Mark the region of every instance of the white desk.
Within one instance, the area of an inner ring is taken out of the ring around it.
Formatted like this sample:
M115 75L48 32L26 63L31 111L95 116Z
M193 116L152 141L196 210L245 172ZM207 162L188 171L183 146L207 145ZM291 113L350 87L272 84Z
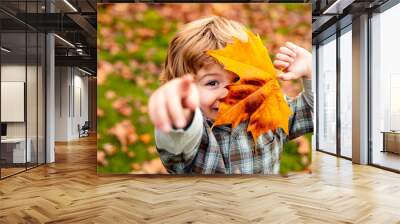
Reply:
M1 143L2 145L6 145L8 148L8 145L14 145L13 152L12 154L13 158L12 162L15 163L20 163L31 162L31 146L32 142L30 138L27 138L27 146L26 155L25 152L25 138L7 138L5 139L1 139ZM27 158L27 161L24 160Z

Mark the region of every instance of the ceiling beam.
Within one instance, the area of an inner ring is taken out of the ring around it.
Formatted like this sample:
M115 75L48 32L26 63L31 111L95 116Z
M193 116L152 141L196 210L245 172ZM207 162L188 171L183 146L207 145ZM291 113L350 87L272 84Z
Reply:
M325 15L333 15L342 14L344 10L345 9L355 1L356 0L336 0L325 9L322 14Z
M58 66L72 66L91 67L96 67L97 65L97 61L96 57L86 56L55 56L55 65Z
M83 29L90 37L96 39L97 32L95 27L94 27L88 22L86 18L79 14L68 14L67 16Z

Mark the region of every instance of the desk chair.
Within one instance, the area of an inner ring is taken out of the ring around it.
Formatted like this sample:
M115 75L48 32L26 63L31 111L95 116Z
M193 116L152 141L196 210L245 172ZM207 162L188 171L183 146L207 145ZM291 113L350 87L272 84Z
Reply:
M90 127L89 121L85 121L84 125L81 128L79 124L78 125L79 138L82 137L87 137L89 135L89 131Z

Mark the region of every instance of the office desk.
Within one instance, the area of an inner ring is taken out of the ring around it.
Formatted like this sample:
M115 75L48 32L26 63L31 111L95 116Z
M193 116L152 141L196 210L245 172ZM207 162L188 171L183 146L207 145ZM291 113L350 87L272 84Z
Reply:
M5 139L1 139L1 150L2 150L1 154L2 158L6 160L6 162L13 163L20 163L31 162L31 146L32 142L30 138L27 138L27 142L26 153L25 155L25 138L7 138ZM26 161L24 160L27 159Z
M398 154L400 154L400 131L384 131L380 133L383 133L383 151L381 152L390 152Z

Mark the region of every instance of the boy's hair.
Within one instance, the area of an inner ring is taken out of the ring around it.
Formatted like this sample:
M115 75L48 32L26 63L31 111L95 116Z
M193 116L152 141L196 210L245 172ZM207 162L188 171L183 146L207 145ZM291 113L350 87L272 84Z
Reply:
M164 68L161 74L160 81L163 83L175 78L180 77L187 73L195 74L201 67L211 63L218 63L211 57L206 54L206 50L213 50L222 48L226 46L226 44L232 42L234 37L247 42L247 35L244 26L240 23L217 16L213 16L202 19L196 20L185 25L182 30L177 33L172 40L169 46L165 63Z

